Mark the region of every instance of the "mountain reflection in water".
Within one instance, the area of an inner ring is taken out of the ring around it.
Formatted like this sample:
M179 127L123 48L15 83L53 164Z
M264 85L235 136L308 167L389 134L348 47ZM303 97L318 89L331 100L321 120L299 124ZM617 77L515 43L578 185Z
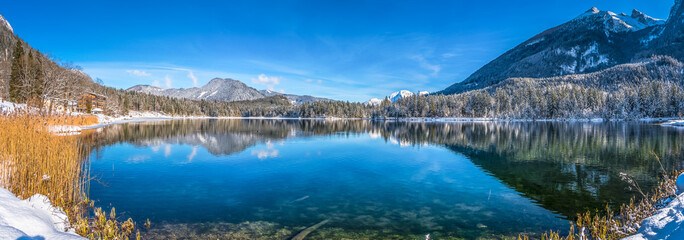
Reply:
M491 206L479 207L473 201L483 201L483 192L468 196L468 180L459 178L479 175L475 173L458 173L469 167L453 162L434 162L442 168L430 170L428 160L425 170L439 172L440 181L429 180L430 172L401 175L412 168L410 159L395 159L400 166L394 175L386 175L376 168L393 168L392 159L381 159L391 162L371 163L369 167L355 167L366 162L354 159L373 154L373 146L353 144L380 139L387 145L397 145L404 149L416 149L414 159L430 153L439 158L448 156L432 148L449 150L456 159L462 156L487 175L547 210L561 215L548 217L572 219L579 212L618 206L634 195L619 178L619 173L624 172L634 177L644 189L651 189L661 172L660 164L650 155L651 151L660 156L666 169L681 168L684 131L674 128L643 124L621 123L504 122L464 123L410 123L363 121L283 120L179 120L115 125L104 128L101 132L83 136L93 142L96 155L93 165L97 175L97 162L113 158L105 156L111 147L123 144L162 152L166 156L172 155L171 147L185 146L190 148L174 161L186 163L203 159L203 149L215 157L246 155L259 160L289 155L291 150L314 156L322 160L306 163L301 172L328 170L331 179L327 186L345 188L349 177L363 178L376 173L378 182L388 185L403 181L401 177L415 178L417 174L428 174L422 185L408 184L386 188L393 190L433 184L428 195L439 199L423 200L392 192L376 193L388 197L369 196L373 201L342 200L357 197L319 199L314 193L333 190L317 188L329 179L312 178L322 183L310 184L311 188L278 203L264 203L249 210L231 210L225 213L237 219L256 221L262 219L286 225L306 226L298 220L314 223L324 218L333 219L330 225L353 230L393 228L390 233L419 235L424 232L455 232L467 238L482 236L486 230L494 234L516 234L516 227L533 233L546 227L557 228L562 221L525 229L501 218L499 224L511 227L496 226L486 215L489 208L495 214L506 210ZM267 183L255 182L251 186L262 186L257 193L245 192L233 199L224 199L226 205L242 205L247 198L250 202L269 201L250 194L284 194ZM297 167L297 160L268 167L268 173L249 173L266 177L279 174L280 169ZM465 205L453 202L437 203L453 197L447 193L458 189L467 189L458 195L466 199L476 199ZM107 201L107 188L94 187L91 196L96 191L102 201L121 209L116 200ZM331 156L306 150L307 146L295 145L299 141L304 141L313 149L322 148L338 152ZM184 222L179 213L170 213L156 219L163 222ZM125 158L131 162L145 162L150 156L132 155ZM345 192L354 193L352 189L338 189L323 196L337 196ZM239 175L252 170L243 168L234 180L251 181L249 177ZM416 219L417 225L393 223L405 219ZM347 176L334 171L347 168L357 171ZM298 181L290 175L281 175L281 181ZM242 186L238 183L215 183L233 186L236 190ZM302 217L306 211L319 212L310 217ZM403 189L414 194L423 194L420 190ZM407 208L424 206L416 211L401 210ZM471 219L457 220L449 218L466 216ZM197 217L199 222L214 221ZM463 215L467 208L474 214ZM322 210L326 205L338 208ZM463 176L450 176L449 171ZM262 206L281 206L276 209ZM381 154L372 159L384 158ZM292 186L307 186L303 183ZM294 227L290 231L302 230Z

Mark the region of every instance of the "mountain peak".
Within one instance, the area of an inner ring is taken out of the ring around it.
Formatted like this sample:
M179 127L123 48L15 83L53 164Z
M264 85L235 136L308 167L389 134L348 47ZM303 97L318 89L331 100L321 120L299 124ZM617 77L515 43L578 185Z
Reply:
M6 28L11 32L14 33L13 30L13 29L7 20L1 15L0 16L0 26L4 26Z
M596 7L592 7L592 8L585 12L586 13L591 13L596 14L600 12L600 10Z

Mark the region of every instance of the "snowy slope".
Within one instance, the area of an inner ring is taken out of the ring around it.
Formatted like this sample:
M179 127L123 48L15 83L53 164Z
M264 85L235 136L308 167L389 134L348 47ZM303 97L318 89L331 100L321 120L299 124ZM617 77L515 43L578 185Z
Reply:
M377 98L374 98L370 99L371 100L365 102L364 104L373 106L377 106L381 105L382 101L382 100Z
M7 190L0 188L0 238L5 239L51 239L62 240L85 239L72 232L67 232L61 231L66 228L68 221L66 214L62 211L53 207L45 196L37 194L26 200L20 200Z
M389 98L391 102L395 102L399 100L400 99L409 97L414 96L414 93L411 92L407 90L400 90L402 91L395 92L390 95Z
M637 234L622 239L625 240L675 240L684 239L684 193L681 192L684 190L684 173L677 178L678 196L671 200L671 201L666 207L659 210L652 216L644 220L641 225Z
M9 23L4 17L0 15L0 26L3 26L9 30L9 31L13 33L13 29Z

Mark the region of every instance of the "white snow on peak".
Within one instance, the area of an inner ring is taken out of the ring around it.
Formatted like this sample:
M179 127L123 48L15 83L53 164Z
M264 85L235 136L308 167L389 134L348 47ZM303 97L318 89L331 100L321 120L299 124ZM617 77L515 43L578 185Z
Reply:
M399 100L400 99L415 96L416 94L419 96L426 96L430 94L430 92L426 91L419 91L416 93L406 90L400 90L400 91L392 93L389 97L387 97L391 102L395 102ZM368 101L364 102L365 103L363 104L376 106L381 104L383 100L384 99L373 98Z
M574 19L574 21L584 21L600 19L602 21L604 29L608 32L612 32L616 33L621 32L638 31L653 26L664 24L665 20L653 18L642 13L636 10L633 11L632 15L623 14L617 14L610 11L601 11L594 7L581 15Z
M13 29L9 23L5 18L4 20L4 17L0 15L0 25L2 25L6 27L6 28L10 30L10 32L14 33L13 30Z
M382 100L377 98L374 98L370 99L371 100L365 102L364 104L368 105L375 106L381 105L382 101Z
M389 97L390 101L395 102L403 98L414 96L414 93L411 92L407 90L402 90L391 94Z

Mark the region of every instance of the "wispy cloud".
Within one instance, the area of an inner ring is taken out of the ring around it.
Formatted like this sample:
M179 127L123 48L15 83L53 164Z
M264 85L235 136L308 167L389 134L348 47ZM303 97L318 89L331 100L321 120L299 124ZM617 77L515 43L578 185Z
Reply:
M188 71L188 73L187 77L191 79L193 82L193 87L198 87L198 80L196 76L194 75L193 71Z
M267 89L273 91L275 86L279 84L280 84L280 77L268 77L268 76L264 74L260 74L257 78L252 78L252 83L257 84L263 85L267 86Z
M151 76L151 74L145 71L139 70L135 69L137 70L126 70L126 72L132 75L140 77L147 77Z
M440 72L442 68L441 65L437 64L431 64L424 58L426 57L420 56L419 55L417 56L410 57L413 59L417 61L421 67L432 72L431 74L432 76L436 76Z

